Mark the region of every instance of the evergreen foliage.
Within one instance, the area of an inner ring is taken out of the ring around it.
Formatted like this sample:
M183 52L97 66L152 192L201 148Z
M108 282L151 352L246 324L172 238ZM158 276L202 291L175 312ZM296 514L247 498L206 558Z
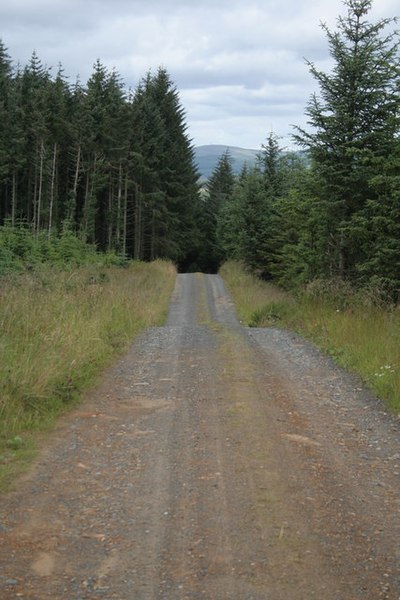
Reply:
M400 88L399 37L390 18L371 23L368 18L372 0L345 0L346 15L338 17L336 32L323 25L334 68L328 74L309 61L308 66L320 89L311 98L306 109L310 129L296 128L294 139L303 147L303 153L287 153L280 148L278 138L271 132L262 148L256 167L234 176L229 152L222 155L205 188L199 195L193 148L187 134L185 115L177 91L165 69L144 76L134 93L127 93L116 71L109 72L98 59L86 86L66 82L61 64L54 79L34 52L26 68L14 70L4 44L0 43L0 223L13 227L22 221L39 241L67 230L102 251L114 251L121 256L149 261L161 256L172 259L180 270L216 271L223 260L231 258L242 260L248 268L291 289L316 280L340 280L355 286L378 290L379 294L397 301L400 288ZM0 250L5 262L10 261L10 248L2 243Z
M282 261L283 250L293 237L293 228L299 225L296 215L291 226L289 222L293 218L288 199L292 196L305 167L304 162L293 153L284 153L280 147L277 136L271 132L262 148L256 168L249 170L245 167L232 190L230 199L225 203L219 219L219 236L225 258L241 259L247 267L266 279L283 277L286 266Z
M225 255L223 244L223 224L222 215L226 214L228 218L232 210L230 206L235 182L229 151L225 151L221 156L208 182L206 192L204 195L199 218L199 225L201 233L201 238L196 262L199 269L207 271L216 272L226 256Z
M335 67L330 75L325 73L309 62L311 73L319 84L320 94L312 97L306 109L312 132L297 129L296 140L308 149L313 162L313 170L322 220L326 221L323 249L326 258L321 275L330 275L365 283L367 273L371 275L371 269L365 269L366 262L372 265L369 257L372 243L381 256L381 267L391 270L400 259L389 223L393 216L392 200L388 197L389 179L398 176L399 168L398 155L400 116L398 35L394 32L385 36L384 29L394 20L384 19L372 24L365 18L371 7L371 0L346 0L347 16L338 18L338 29L334 33L324 26ZM380 220L379 228L387 230L382 243L391 247L385 259L377 246L377 219L382 219L383 213L389 217L386 225ZM375 218L375 226L370 222Z
M396 31L386 34L386 28L393 25L393 19L382 19L373 24L367 20L372 0L345 0L347 15L339 17L337 31L332 31L323 25L334 66L331 73L325 73L309 62L310 71L319 85L319 93L312 96L307 107L310 130L296 128L295 139L307 152L307 158L283 152L275 135L270 135L259 158L257 169L242 174L233 191L229 211L222 212L221 239L227 257L243 260L247 267L265 278L271 277L288 288L295 288L315 280L330 280L346 282L355 287L373 289L376 297L398 300L400 288L400 152L399 36Z
M116 70L110 72L98 59L85 87L78 81L73 85L68 84L60 64L55 78L34 52L28 65L21 70L14 70L4 44L0 42L0 225L16 226L22 222L36 237L57 235L66 229L102 251L114 251L121 255L150 260L163 256L179 262L184 260L198 234L195 218L199 201L193 148L186 131L185 115L180 103L178 93L165 69L147 75L132 94L127 93Z

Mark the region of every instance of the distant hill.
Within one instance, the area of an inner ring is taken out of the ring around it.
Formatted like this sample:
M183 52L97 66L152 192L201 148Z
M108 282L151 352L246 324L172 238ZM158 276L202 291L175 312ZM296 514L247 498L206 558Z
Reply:
M228 150L232 159L232 168L235 174L239 174L246 162L249 167L255 166L256 158L260 151L261 150L245 149L237 147L220 145L205 145L201 146L195 147L195 158L201 177L203 181L209 178L212 172L217 164L220 157Z

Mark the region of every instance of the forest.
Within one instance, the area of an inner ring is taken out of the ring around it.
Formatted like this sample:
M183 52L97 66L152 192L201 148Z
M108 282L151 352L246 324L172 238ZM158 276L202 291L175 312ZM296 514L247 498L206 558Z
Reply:
M279 146L279 139L271 132L260 154L258 167L251 171L244 170L238 180L233 179L228 155L223 155L209 181L210 203L208 222L216 235L208 238L220 262L227 257L240 260L265 279L272 279L286 288L297 289L314 282L322 287L329 281L344 286L364 289L379 300L398 301L400 282L400 72L398 33L392 29L396 19L386 18L373 23L367 19L371 4L370 0L348 0L347 14L339 18L336 32L324 27L334 67L331 73L321 72L312 62L308 65L320 91L311 97L306 108L309 130L295 129L294 139L305 152L306 160L298 153L284 152Z
M109 72L98 59L85 87L78 81L73 85L69 84L60 65L55 78L43 65L35 52L25 69L13 69L5 44L0 44L0 221L3 226L29 229L35 238L49 239L64 232L71 232L88 244L94 244L99 251L113 251L121 256L144 260L166 257L179 264L189 252L193 238L199 206L196 168L193 161L193 148L187 135L183 109L180 105L178 93L165 69L159 69L156 74L147 73L134 92L126 90L117 71Z
M24 228L40 239L50 239L68 232L102 251L114 251L118 256L146 260L169 258L182 270L216 272L225 259L241 260L251 271L286 288L295 289L313 282L335 281L369 291L381 300L397 301L400 285L400 85L399 37L394 28L395 18L370 21L371 0L346 0L346 14L338 18L336 31L323 26L334 68L328 74L309 61L308 67L319 88L305 106L309 129L294 128L293 138L302 152L288 152L280 146L278 137L271 131L262 147L257 166L234 177L228 152L221 157L205 189L200 193L194 154L178 92L165 68L146 75L134 91L126 90L117 71L108 71L98 60L86 85L68 83L61 66L54 78L35 53L25 68L14 68L4 43L0 47L0 221L3 229Z

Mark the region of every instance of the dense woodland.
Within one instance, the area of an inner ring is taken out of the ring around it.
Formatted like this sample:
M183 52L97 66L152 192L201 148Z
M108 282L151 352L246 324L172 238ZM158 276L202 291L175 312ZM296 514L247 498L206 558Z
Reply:
M0 222L10 227L28 227L34 235L52 236L67 231L103 250L112 250L121 255L147 260L163 256L174 260L181 269L215 271L226 258L239 259L263 278L271 278L287 288L295 288L316 280L336 280L376 290L377 294L397 301L400 287L400 83L399 38L393 27L394 18L370 22L371 0L345 0L345 15L339 18L335 32L323 26L334 65L330 73L321 72L313 63L307 64L320 89L307 104L308 130L296 129L293 137L304 153L288 153L279 147L279 139L271 132L262 148L256 169L244 169L238 178L233 174L228 153L222 156L208 183L206 193L199 192L191 142L187 135L184 112L178 94L165 68L144 77L134 92L126 91L117 72L109 72L98 60L86 85L68 83L61 67L54 78L34 53L26 68L14 68L4 45L0 45Z
M218 234L208 236L220 261L229 256L243 260L247 266L266 278L271 278L288 288L295 288L316 280L335 280L356 287L367 287L381 297L398 301L400 286L400 85L399 36L393 29L394 18L371 23L367 17L372 4L369 0L347 0L346 15L339 18L337 30L333 32L324 27L334 65L331 73L320 72L312 62L308 65L319 86L319 92L310 99L306 109L310 127L307 131L297 128L294 136L296 141L306 152L308 160L303 162L298 155L281 151L276 135L270 134L261 152L258 167L250 171L244 170L239 179L233 178L228 155L222 156L209 182L211 213L208 226Z
M164 68L143 78L134 93L125 89L117 72L109 72L98 60L85 87L79 81L70 86L60 67L54 78L34 52L27 67L14 69L5 46L0 44L0 222L9 226L22 226L30 228L34 235L52 235L68 230L103 251L114 251L122 255L147 260L163 256L179 262L185 258L194 237L198 207L198 175L193 160L193 149L187 135L183 109L180 105L178 93Z

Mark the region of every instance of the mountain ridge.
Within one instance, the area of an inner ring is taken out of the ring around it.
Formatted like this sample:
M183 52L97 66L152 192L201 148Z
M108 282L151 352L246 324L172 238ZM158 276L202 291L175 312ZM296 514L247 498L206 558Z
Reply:
M246 163L249 167L253 167L261 150L247 149L235 146L220 145L214 144L209 145L205 145L197 146L194 148L196 164L200 173L200 181L205 181L210 177L220 158L227 150L231 156L232 164L232 169L235 174L239 174Z

